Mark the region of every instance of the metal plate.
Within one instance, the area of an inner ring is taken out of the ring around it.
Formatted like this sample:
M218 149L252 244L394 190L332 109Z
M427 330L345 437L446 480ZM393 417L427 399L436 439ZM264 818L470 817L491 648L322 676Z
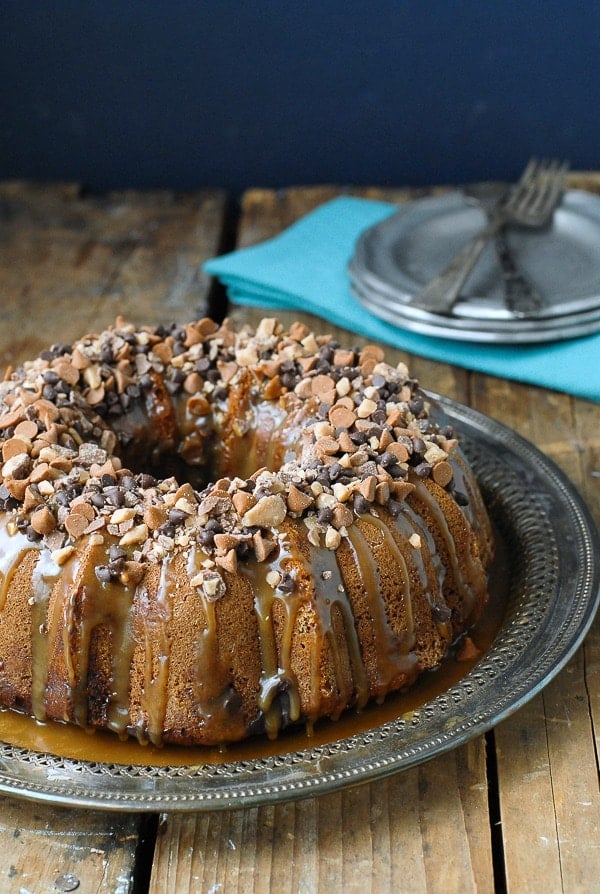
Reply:
M412 296L447 264L454 255L485 223L484 212L477 204L456 192L412 202L361 235L349 266L351 280L359 299L375 313L401 326L409 319L411 329L447 337L489 341L541 341L592 333L600 324L600 198L589 193L573 190L566 192L549 228L542 230L509 229L507 238L518 265L543 295L544 306L535 320L527 321L527 328L505 308L501 270L493 244L488 245L466 284L451 316L428 313L410 304ZM371 294L376 299L372 309L367 301ZM497 338L490 338L491 331L497 333Z
M531 344L565 340L592 334L600 330L600 308L552 319L523 319L502 325L458 317L433 314L420 308L398 303L374 289L366 287L357 281L351 281L351 289L358 301L374 315L404 330L441 338L495 344Z
M488 417L446 399L439 399L444 414L462 435L462 443L476 471L494 521L513 558L506 613L499 632L489 651L465 677L418 709L359 734L290 752L281 739L281 752L268 757L189 766L137 766L72 760L0 743L0 793L75 807L130 811L198 811L272 803L320 794L407 769L480 735L531 699L567 662L581 642L594 617L600 594L600 545L596 529L581 498L559 468L527 441ZM335 736L335 723L328 728Z

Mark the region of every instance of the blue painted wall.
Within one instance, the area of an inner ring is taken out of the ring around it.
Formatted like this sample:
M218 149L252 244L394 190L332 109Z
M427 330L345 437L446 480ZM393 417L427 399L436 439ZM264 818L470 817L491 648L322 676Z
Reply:
M211 0L63 0L2 0L0 7L0 177L82 180L93 192L125 187L171 187L182 189L217 185L236 191L250 185L274 186L323 182L344 183L419 184L514 176L530 154L566 156L578 168L600 167L600 2L487 0L378 0L314 2L239 2Z

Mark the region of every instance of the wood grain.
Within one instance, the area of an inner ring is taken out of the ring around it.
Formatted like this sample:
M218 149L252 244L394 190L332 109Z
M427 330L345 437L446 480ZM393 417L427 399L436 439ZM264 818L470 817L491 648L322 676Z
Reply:
M217 890L271 894L289 891L369 892L410 891L419 894L454 891L493 891L485 773L485 748L482 738L420 767L381 781L302 801L244 810L191 815L164 815L159 829L150 894L165 894L172 891Z
M600 875L598 761L600 717L600 623L596 621L582 648L543 693L497 727L487 749L482 737L419 767L379 781L318 798L235 811L160 816L153 860L135 854L149 827L140 817L69 810L0 798L0 843L11 856L0 868L1 891L55 891L77 880L79 891L134 891L168 892L233 891L423 892L586 892L594 890ZM106 326L119 312L137 322L183 321L205 311L209 284L198 270L202 259L217 252L223 236L224 195L214 190L181 196L170 193L122 193L104 197L87 197L74 185L43 186L0 183L0 366L34 355L42 346ZM554 392L473 373L385 348L390 360L407 359L413 373L429 388L466 402L519 430L556 461L582 493L596 521L600 522L600 406ZM246 246L272 236L320 203L343 192L400 202L415 195L403 189L340 189L328 186L277 191L253 190L244 195L237 244ZM285 325L300 317L313 329L333 331L323 320L294 312L278 314ZM600 175L575 174L570 185L600 191ZM259 309L231 308L235 322L256 322L264 315ZM359 336L334 328L333 333L343 343L365 343Z

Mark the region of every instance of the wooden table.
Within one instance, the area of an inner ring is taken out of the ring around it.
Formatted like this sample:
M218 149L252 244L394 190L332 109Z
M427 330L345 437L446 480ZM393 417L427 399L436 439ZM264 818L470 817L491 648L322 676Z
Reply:
M600 889L600 807L597 754L600 723L600 626L598 620L574 659L543 692L494 731L421 766L387 779L313 799L226 812L152 816L80 811L0 797L0 889L4 892L203 892L366 891L435 892L589 892ZM155 192L86 197L75 185L0 184L0 368L36 354L44 346L102 328L120 313L137 323L184 322L207 311L223 316L226 302L222 291L203 276L198 267L205 258L236 245L249 245L274 234L323 201L342 191L330 188L292 189L282 192L254 190L245 195L239 213L220 191L205 191L182 195ZM410 369L430 387L493 416L499 415L553 458L578 487L600 522L600 406L547 390L521 385L410 356ZM411 196L399 189L345 190L395 202ZM594 175L573 175L571 184L600 191L600 180ZM235 321L258 321L261 312L238 308L230 311ZM319 331L329 326L307 315L281 313L284 324L299 316ZM354 345L358 336L338 331L338 339ZM387 355L396 363L400 353L389 350Z

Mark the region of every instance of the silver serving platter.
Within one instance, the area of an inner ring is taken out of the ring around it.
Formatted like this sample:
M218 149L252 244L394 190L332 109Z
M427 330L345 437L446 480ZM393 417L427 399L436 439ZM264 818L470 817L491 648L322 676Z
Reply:
M590 334L600 329L600 197L582 191L570 190L565 193L549 227L542 230L511 229L507 230L507 241L519 266L541 293L545 304L533 320L519 320L505 307L501 269L492 241L487 247L467 282L451 315L429 313L418 307L413 298L433 276L440 272L456 253L486 223L482 207L458 191L416 201L400 207L397 212L361 234L348 268L352 286L359 300L375 314L399 326L421 333L465 340L522 343L554 340Z
M266 804L321 794L407 769L481 735L534 697L563 667L581 643L593 619L600 599L600 545L597 530L583 501L561 470L530 443L490 418L445 398L437 398L448 421L461 433L462 443L475 469L495 525L511 557L507 605L501 627L488 652L461 680L413 711L349 737L335 739L335 724L330 725L332 740L290 752L281 738L281 751L267 757L179 766L125 765L75 760L0 743L0 793L65 806L125 811L198 811Z

